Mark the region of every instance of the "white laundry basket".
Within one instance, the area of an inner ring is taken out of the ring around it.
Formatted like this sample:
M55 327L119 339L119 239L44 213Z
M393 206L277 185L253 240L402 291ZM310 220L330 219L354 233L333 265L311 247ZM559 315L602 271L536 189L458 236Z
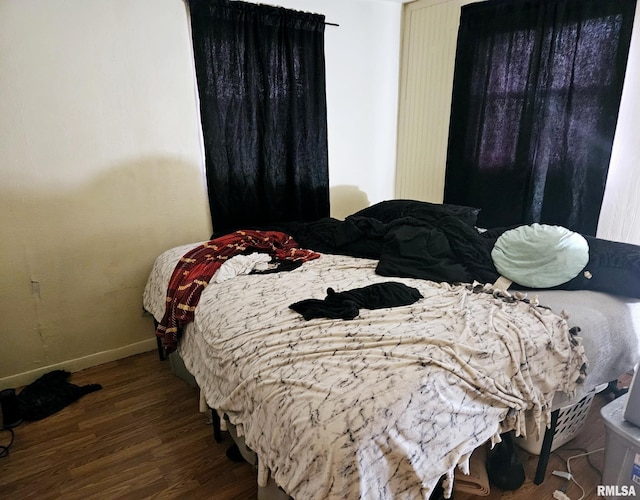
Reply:
M593 401L593 399L598 390L594 389L588 393L578 401L560 407L552 444L551 451L555 450L569 441L577 435L584 425ZM534 455L540 455L545 431L543 427L537 437L534 422L527 422L527 438L519 437L515 439L516 444L530 453Z

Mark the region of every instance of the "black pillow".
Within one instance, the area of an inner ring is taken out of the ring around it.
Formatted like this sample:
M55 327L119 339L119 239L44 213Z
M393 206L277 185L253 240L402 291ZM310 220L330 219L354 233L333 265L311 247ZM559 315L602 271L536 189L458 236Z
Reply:
M387 223L399 218L406 217L413 217L419 219L433 220L434 217L453 216L461 220L471 226L475 226L480 209L464 206L448 204L436 204L427 202L412 200L398 199L396 200L389 200L380 202L359 211L348 217L367 217L376 219L384 223Z
M640 246L601 239L590 236L584 236L589 246L589 260L583 271L574 278L555 288L566 290L587 290L598 291L621 296L640 298Z

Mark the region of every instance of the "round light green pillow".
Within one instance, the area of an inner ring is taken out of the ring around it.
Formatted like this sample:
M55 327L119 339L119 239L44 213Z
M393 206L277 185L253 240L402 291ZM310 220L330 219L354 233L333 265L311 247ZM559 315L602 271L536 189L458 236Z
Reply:
M563 227L535 223L531 225L521 226L503 233L498 239L491 253L494 264L499 273L513 282L525 287L536 288L547 288L557 286L571 280L583 270L589 259L589 248L586 239L581 235Z

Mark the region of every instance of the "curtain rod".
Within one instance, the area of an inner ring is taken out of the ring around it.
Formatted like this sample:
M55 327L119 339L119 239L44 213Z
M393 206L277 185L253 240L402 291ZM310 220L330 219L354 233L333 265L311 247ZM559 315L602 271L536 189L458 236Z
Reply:
M326 25L339 27L340 25L336 23L328 22L323 23ZM187 5L188 7L189 3L189 0L184 0L186 6Z

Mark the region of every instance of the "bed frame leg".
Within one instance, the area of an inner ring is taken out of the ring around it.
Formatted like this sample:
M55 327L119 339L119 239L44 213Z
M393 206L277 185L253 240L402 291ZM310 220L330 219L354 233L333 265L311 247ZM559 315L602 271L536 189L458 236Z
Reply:
M161 339L158 337L156 337L158 354L159 355L159 359L160 361L164 361L166 358L165 354L164 353L164 349L162 345Z
M214 438L217 443L221 443L223 441L221 433L221 423L219 415L215 409L210 409L212 418L212 423Z
M164 361L166 358L160 337L156 336L157 348L160 361ZM159 323L154 317L154 334L158 327Z
M546 429L538 461L538 463L534 480L534 484L539 485L544 481L549 460L558 418L559 414L559 409L551 412L551 420L550 427Z

